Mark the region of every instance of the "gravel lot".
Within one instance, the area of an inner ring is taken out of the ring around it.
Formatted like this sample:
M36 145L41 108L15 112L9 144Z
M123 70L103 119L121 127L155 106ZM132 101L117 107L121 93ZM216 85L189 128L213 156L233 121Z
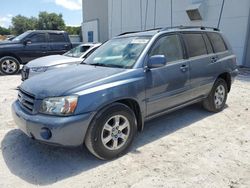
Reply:
M18 92L14 89L21 83L20 75L10 76L0 76L0 139L1 143L0 150L0 187L32 187L36 186L51 187L129 187L137 188L148 187L250 187L250 74L246 72L238 77L233 86L229 96L226 109L222 112L217 114L208 113L198 104L183 109L151 121L147 123L144 132L139 133L129 153L116 160L105 162L97 159L87 152L85 148L81 150L77 148L73 149L59 148L40 144L28 138L17 129L12 119L11 112L11 104L16 98Z

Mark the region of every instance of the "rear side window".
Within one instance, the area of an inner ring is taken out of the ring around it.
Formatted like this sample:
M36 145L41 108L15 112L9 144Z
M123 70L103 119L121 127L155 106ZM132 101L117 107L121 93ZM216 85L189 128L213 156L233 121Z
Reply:
M52 42L65 42L65 38L63 34L64 33L49 33L49 41Z
M32 43L41 43L46 42L46 38L44 33L36 33L38 34L34 34L28 38L30 39Z
M189 56L189 57L193 57L202 55L207 54L207 51L206 46L204 40L202 36L202 34L198 33L186 33L185 35L184 33L184 38L187 49Z
M221 36L217 33L208 33L209 39L211 40L215 53L226 51L227 49L223 40Z
M208 38L206 34L203 34L203 36L207 49L208 54L214 53L213 52L213 51L211 43Z
M174 61L178 60L183 59L183 55L181 43L179 38L178 35L168 35L170 36L165 36L160 38L155 44L152 49L149 55L151 56L156 55L165 55L165 58L166 56L168 62Z

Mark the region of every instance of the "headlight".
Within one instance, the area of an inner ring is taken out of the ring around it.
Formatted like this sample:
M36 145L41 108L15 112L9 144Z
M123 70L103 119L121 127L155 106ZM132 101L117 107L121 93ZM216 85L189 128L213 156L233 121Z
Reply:
M37 72L43 72L47 71L48 67L44 66L42 67L35 67L29 68L32 70L30 71Z
M56 115L69 115L73 114L77 105L78 97L79 96L64 96L66 97L61 97L47 98L42 101L42 103L40 111L42 113Z

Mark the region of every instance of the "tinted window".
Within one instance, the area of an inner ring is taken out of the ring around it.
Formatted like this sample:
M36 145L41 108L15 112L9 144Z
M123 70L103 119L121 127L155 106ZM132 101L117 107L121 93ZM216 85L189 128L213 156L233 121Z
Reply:
M214 50L216 53L226 51L227 49L223 40L221 36L217 33L208 33L208 35L212 43Z
M203 36L207 49L208 54L213 53L213 51L211 43L208 38L206 34L203 34Z
M162 37L157 41L152 50L150 53L150 56L157 55L165 55L165 58L166 56L168 62L175 61L181 59L183 59L182 47L178 36L176 35L168 35L170 36L166 36Z
M81 46L81 52L86 52L90 47L91 46Z
M189 57L193 57L202 55L207 54L206 46L204 40L202 36L202 34L195 33L191 33L189 34L184 34L185 44L186 42L187 49L189 56Z
M63 34L61 33L49 33L49 36L50 42L65 42L65 39Z
M37 33L39 34L35 34L29 37L29 39L30 39L32 43L39 43L46 42L45 34L41 33Z

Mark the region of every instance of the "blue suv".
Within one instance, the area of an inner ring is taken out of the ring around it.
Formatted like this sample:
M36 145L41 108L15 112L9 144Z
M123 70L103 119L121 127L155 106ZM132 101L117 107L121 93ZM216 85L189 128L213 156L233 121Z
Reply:
M91 153L101 159L110 159L115 158L125 153L131 144L137 132L143 130L145 121L194 103L201 102L208 111L217 112L223 110L229 92L237 72L236 58L228 42L217 29L204 27L177 27L138 32L124 33L108 41L95 51L82 63L78 65L48 72L24 81L19 88L18 99L12 105L13 116L16 123L26 135L36 140L50 144L68 146L80 146L85 144Z

